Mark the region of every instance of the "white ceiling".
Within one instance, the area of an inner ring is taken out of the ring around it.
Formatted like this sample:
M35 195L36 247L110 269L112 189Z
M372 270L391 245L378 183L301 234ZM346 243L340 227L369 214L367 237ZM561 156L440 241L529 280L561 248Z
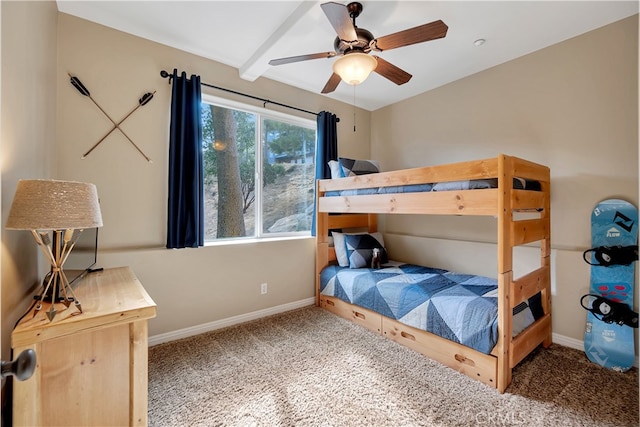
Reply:
M372 111L624 18L638 13L638 1L361 1L365 9L355 22L378 37L440 19L450 27L445 38L382 52L377 55L414 75L408 83L399 86L374 73L355 90L355 105ZM238 69L239 76L250 81L264 77L316 93L320 92L331 75L333 59L319 59L271 67L267 61L277 58L332 51L336 33L319 6L323 1L117 1L57 0L59 11L208 58ZM354 101L354 87L342 82L329 97L349 103ZM481 46L475 46L474 41L481 38L487 41ZM184 70L198 75L200 70Z

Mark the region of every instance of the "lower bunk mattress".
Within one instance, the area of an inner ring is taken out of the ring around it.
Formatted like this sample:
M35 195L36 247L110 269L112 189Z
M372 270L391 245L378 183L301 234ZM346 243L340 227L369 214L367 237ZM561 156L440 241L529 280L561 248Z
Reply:
M496 279L475 275L455 273L445 270L391 261L380 269L342 267L335 265L327 266L320 274L320 293L368 309L412 327L429 332L487 354L493 350L498 339L497 304L498 288ZM543 315L540 295L538 294L514 308L512 326L514 337Z

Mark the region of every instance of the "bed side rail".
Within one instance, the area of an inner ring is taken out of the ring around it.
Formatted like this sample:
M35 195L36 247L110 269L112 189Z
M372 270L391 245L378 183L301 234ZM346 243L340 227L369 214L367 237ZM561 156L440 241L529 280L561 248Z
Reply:
M495 216L497 206L495 202L497 189L484 189L482 190L469 190L434 192L428 192L362 195L358 196L345 196L325 197L318 200L318 208L319 212L344 212L348 213L365 212L372 212L384 214L432 214L455 215L476 215Z
M347 177L339 179L331 179L319 180L318 187L320 192L379 187L383 187L418 184L465 180L494 178L498 177L498 162L496 157L488 159L469 161L449 164L406 169L393 171Z

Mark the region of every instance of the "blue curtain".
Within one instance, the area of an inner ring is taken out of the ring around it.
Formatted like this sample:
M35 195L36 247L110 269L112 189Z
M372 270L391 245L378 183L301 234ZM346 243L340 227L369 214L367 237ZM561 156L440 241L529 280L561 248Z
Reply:
M171 77L173 83L172 90L169 157L168 198L167 248L175 248L196 247L204 245L203 157L202 145L201 104L201 90L200 77L193 74L189 80L184 71L179 76L175 68Z
M338 119L336 115L322 110L317 117L317 141L315 161L316 170L315 175L315 180L331 178L330 169L328 163L331 160L337 160L338 153L337 140L337 125ZM316 226L315 205L314 210L311 233L313 237L316 235Z

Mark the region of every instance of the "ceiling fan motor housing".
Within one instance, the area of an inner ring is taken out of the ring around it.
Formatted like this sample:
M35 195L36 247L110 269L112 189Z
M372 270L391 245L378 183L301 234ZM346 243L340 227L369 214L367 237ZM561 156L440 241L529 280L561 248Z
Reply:
M334 44L334 48L337 53L342 54L348 53L350 51L358 51L362 52L367 53L371 50L370 44L374 39L373 34L369 31L363 28L355 28L357 37L357 41L346 41L339 38L341 37L336 37Z

